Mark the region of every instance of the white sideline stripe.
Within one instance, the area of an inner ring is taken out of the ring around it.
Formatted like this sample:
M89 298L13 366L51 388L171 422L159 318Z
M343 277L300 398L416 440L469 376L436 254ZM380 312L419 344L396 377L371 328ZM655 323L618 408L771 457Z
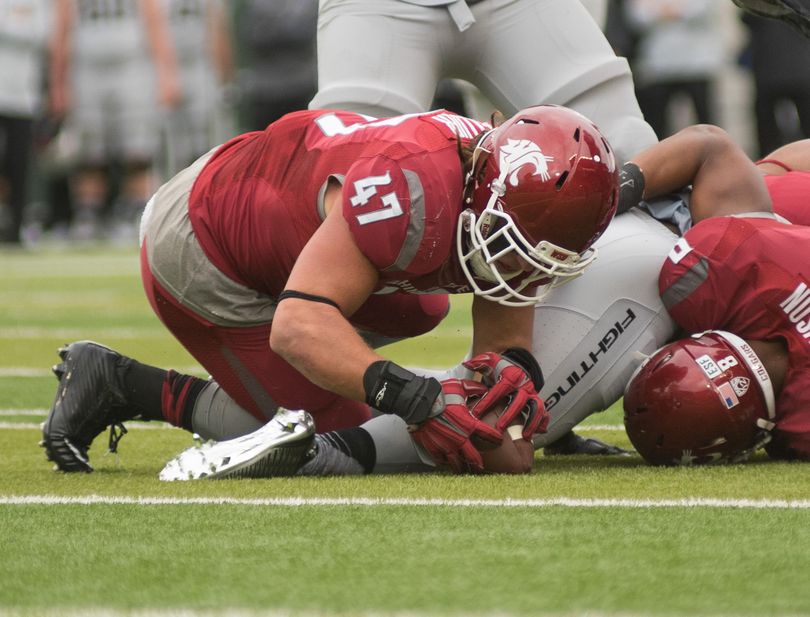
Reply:
M28 410L0 410L0 417L5 416L47 416L49 410L45 409L30 409ZM577 433L585 433L589 431L625 431L623 425L582 425L577 427ZM23 422L8 422L0 421L0 429L7 429L12 430L38 428L40 427L39 423ZM155 429L176 428L166 423L126 423L127 428L144 429L150 430Z
M56 342L69 342L73 340L80 340L87 337L87 328L43 327L0 327L0 338L45 338L60 339ZM167 330L157 327L133 328L122 327L93 329L93 335L101 339L105 338L126 339L137 339L149 337L154 338L164 337Z
M56 383L56 379L50 368L11 367L2 367L0 370L0 378L17 377L31 378L50 377L54 378L54 384ZM188 366L186 367L174 367L174 371L192 375L205 377L208 375L198 366ZM59 362L58 356L54 361L54 365Z
M160 422L153 423L126 423L127 430L135 429L136 430L157 430L178 429L168 423ZM0 429L14 430L41 429L41 422L6 422L0 421Z
M14 367L5 367L0 369L0 377L41 377L53 375L50 369L49 369Z
M165 609L124 609L91 607L76 609L21 609L0 607L0 617L435 617L439 616L456 617L461 613L457 611L444 610L440 611L432 610L428 612L406 611L390 612L375 610L353 610L349 612L322 610L317 611L292 609L236 609L229 607L218 609L169 608ZM588 610L584 612L542 612L547 617L607 617L648 617L643 613L604 613L597 610ZM513 613L487 611L482 613L474 612L465 612L466 617L510 617Z
M603 508L607 507L639 509L652 508L693 508L698 507L752 509L810 509L810 500L719 499L709 498L692 498L649 500L627 499L579 499L564 497L541 499L437 499L391 498L315 498L299 497L255 499L224 497L192 497L188 498L109 496L96 495L78 496L43 495L20 495L16 496L0 496L0 505L133 505L156 506L195 505L226 505L272 507L319 507L341 506L384 507L389 506L418 507L495 508L537 508L558 507L581 508Z

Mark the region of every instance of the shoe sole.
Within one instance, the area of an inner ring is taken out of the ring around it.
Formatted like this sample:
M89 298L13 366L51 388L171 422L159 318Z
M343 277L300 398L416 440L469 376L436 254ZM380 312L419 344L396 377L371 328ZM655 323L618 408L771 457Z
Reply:
M298 471L314 439L315 429L314 422L308 413L301 411L280 410L273 419L261 428L247 435L230 440L189 448L167 463L159 475L161 481L239 478L264 478L292 476Z

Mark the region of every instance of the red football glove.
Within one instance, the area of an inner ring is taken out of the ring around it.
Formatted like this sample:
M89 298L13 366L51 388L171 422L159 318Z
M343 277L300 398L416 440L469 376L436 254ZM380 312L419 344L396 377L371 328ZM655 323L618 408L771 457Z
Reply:
M427 451L436 464L449 466L456 473L483 472L483 462L479 452L469 439L474 436L497 445L502 442L503 432L487 425L472 413L468 400L472 397L480 397L488 390L484 384L471 380L449 379L441 382L444 407L440 413L430 418L416 428L412 433L413 439Z
M479 418L483 417L489 409L504 398L509 400L496 424L496 429L503 431L517 419L519 415L525 414L523 433L524 439L531 439L533 434L546 432L549 420L549 416L529 374L523 367L500 354L489 352L484 352L463 363L465 367L483 376L483 383L489 387L483 397L475 404L474 413Z

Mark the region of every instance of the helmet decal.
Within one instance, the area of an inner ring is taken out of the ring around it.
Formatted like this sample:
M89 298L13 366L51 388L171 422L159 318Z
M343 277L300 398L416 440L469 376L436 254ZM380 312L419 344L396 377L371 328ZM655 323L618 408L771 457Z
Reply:
M739 400L730 382L723 382L717 386L717 390L720 396L722 401L729 410L739 404Z
M739 396L744 396L747 392L750 385L750 379L745 377L734 377L730 382L735 392Z
M631 377L624 392L624 421L628 437L641 456L649 463L659 465L707 464L721 462L739 462L751 456L755 450L766 444L775 425L775 400L770 376L754 350L745 340L727 331L712 330L690 336L668 344L653 353Z
M545 182L550 179L548 163L553 161L554 157L544 155L540 147L535 143L529 140L507 139L507 143L500 148L499 161L501 169L509 170L508 181L514 187L518 187L518 170L527 165L534 165L535 171L531 175L540 175Z
M542 105L519 111L514 117L480 136L474 148L465 181L465 209L460 213L456 236L456 252L462 269L476 295L503 304L520 306L536 304L552 289L579 276L597 255L592 245L604 230L615 213L618 190L618 173L610 147L595 125L579 113L560 106Z

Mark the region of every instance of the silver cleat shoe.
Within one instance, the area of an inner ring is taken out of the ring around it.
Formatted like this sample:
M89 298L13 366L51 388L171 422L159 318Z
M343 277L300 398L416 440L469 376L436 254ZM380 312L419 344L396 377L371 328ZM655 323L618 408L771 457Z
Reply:
M293 476L306 460L306 456L312 446L315 433L315 425L311 415L304 411L280 409L271 421L261 428L247 435L220 442L209 442L189 448L167 463L158 476L161 481L233 478L263 478Z

